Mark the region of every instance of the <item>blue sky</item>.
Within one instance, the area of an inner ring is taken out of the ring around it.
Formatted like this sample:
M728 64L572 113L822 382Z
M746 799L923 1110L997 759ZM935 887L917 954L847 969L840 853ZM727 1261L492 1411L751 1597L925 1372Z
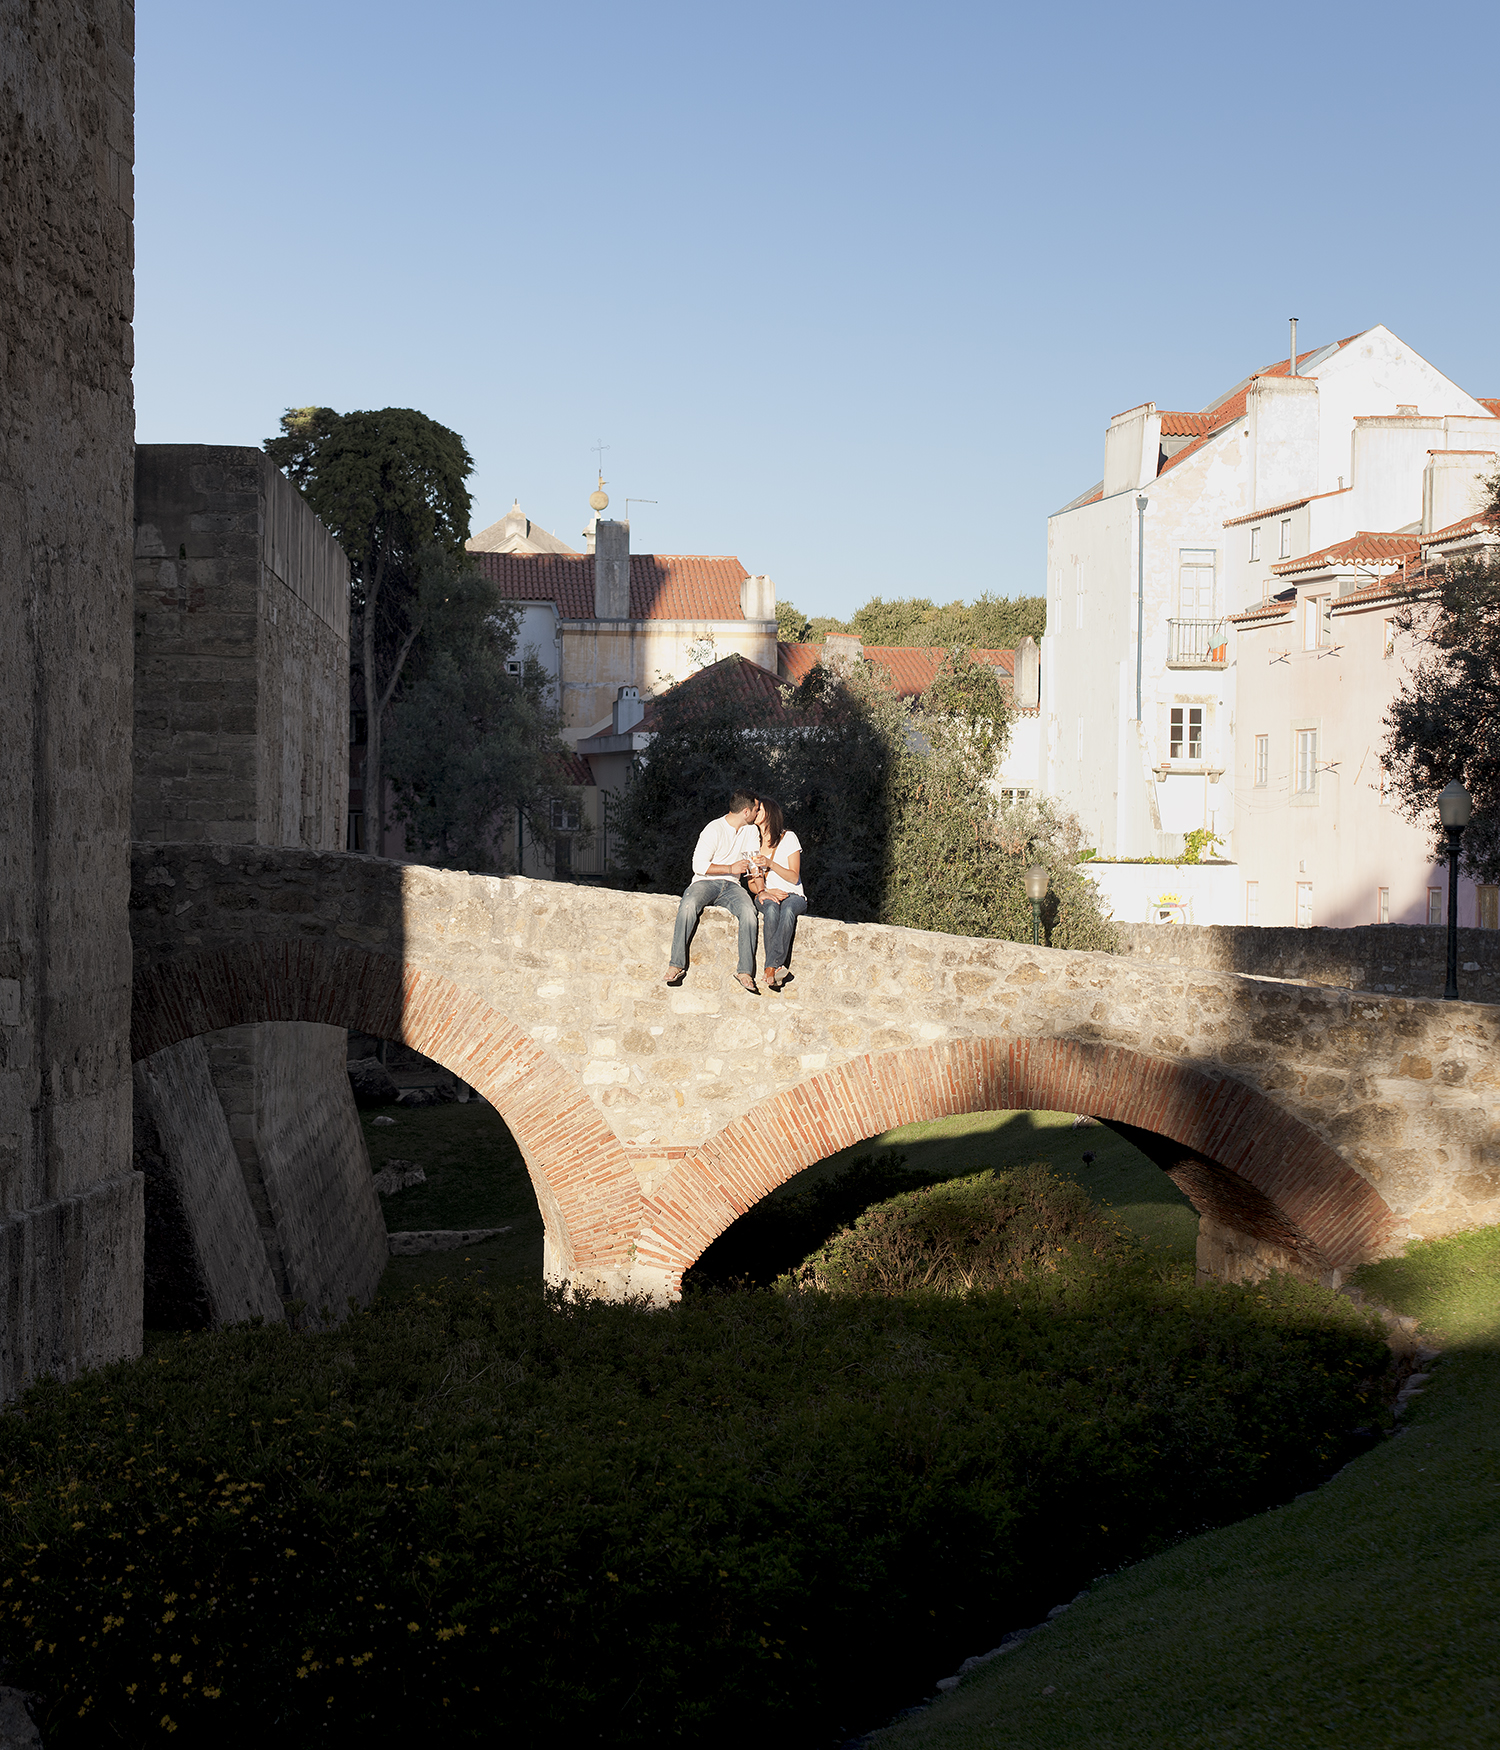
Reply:
M259 0L253 8L145 0L138 7L136 392L140 441L261 442L287 405L415 406L462 433L474 457L475 529L519 500L532 518L579 546L598 440L615 511L629 498L636 550L736 554L806 612L846 615L870 596L1038 593L1044 586L1045 516L1098 478L1108 417L1142 399L1193 409L1284 352L1290 314L1304 349L1382 321L1474 394L1500 395L1489 100L1462 69L1495 64L1500 9L1463 0L1437 11L1405 5L1112 6L505 4Z

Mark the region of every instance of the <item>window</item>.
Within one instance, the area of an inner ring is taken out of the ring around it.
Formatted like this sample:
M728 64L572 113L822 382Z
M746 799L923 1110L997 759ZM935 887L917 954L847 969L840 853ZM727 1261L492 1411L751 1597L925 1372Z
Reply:
M1443 892L1441 887L1429 887L1427 891L1427 924L1436 926L1444 924Z
M1281 520L1280 526L1280 545L1279 558L1284 559L1291 557L1291 518Z
M554 832L571 832L579 829L579 811L576 803L553 799L551 803L551 825Z
M1381 806L1388 806L1391 802L1393 793L1390 773L1383 769L1379 773L1379 799Z
M1254 787L1268 787L1269 752L1269 734L1255 736Z
M1188 620L1213 620L1215 607L1215 549L1182 549L1180 553L1179 594L1179 617Z
M362 746L367 744L367 712L360 710L351 710L350 717L350 746Z
M1296 887L1296 923L1298 928L1312 928L1312 882L1297 882Z
M349 811L347 818L346 850L356 852L362 852L366 850L365 837L364 816L362 811Z
M1331 647L1333 641L1331 615L1333 596L1330 594L1303 598L1303 649L1308 650Z
M1172 707L1170 715L1169 757L1174 760L1185 759L1198 762L1202 757L1203 707Z
M1001 789L1000 794L1002 805L1011 806L1024 801L1030 796L1031 792L1028 787L1007 787Z
M1318 745L1318 730L1309 728L1295 731L1295 772L1294 793L1306 796L1315 795L1317 790Z
M1377 891L1377 913L1376 922L1382 924L1388 924L1390 920L1390 891L1388 887L1380 887Z
M1494 930L1500 927L1500 885L1479 885L1476 889L1476 922L1479 929Z
M1251 529L1249 539L1249 560L1253 563L1260 560L1260 542L1261 528L1257 526Z
M1382 621L1383 647L1383 655L1388 658L1394 654L1395 646L1396 623L1394 618L1388 617Z
M1076 629L1083 630L1084 622L1084 599L1083 566L1082 561L1075 561L1075 623Z
M505 672L508 676L519 677L523 671L523 665L521 661L516 659L507 659L505 663Z
M1253 926L1258 925L1258 881L1246 881L1245 924Z

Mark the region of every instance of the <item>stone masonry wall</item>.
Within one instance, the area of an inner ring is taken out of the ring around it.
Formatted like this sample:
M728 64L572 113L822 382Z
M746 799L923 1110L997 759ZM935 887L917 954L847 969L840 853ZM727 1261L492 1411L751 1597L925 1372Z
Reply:
M144 446L137 452L135 828L139 837L338 849L344 843L348 763L348 568L343 553L292 486L260 451L229 445ZM281 1297L342 1312L349 1297L368 1299L385 1261L384 1234L363 1137L345 1073L346 1035L341 1027L272 1023L215 1031L204 1039L207 1060L271 1276ZM172 1157L184 1183L183 1210L209 1210L221 1192L196 1181L221 1171L217 1158L189 1151ZM214 1306L238 1304L240 1275L257 1275L254 1261L220 1259ZM149 1101L154 1082L137 1082L139 1096Z
M128 861L130 777L129 549L132 439L133 6L118 0L90 6L15 0L0 12L0 344L5 380L0 415L0 1200L0 1402L40 1373L65 1375L139 1350L142 1188L130 1168Z
M1209 969L1337 987L1440 999L1446 982L1447 931L1442 926L1372 925L1342 929L1318 928L1120 924L1120 953L1169 965ZM1500 1003L1500 931L1459 929L1459 990L1464 1001Z
M799 925L790 991L753 1000L732 983L734 926L725 913L706 912L683 988L663 986L674 899L401 866L370 858L221 847L139 846L132 897L138 1055L239 1015L335 1020L408 1044L461 1076L501 1110L527 1159L548 1233L548 1270L570 1280L665 1291L720 1230L799 1168L891 1126L954 1111L1020 1107L1080 1111L1174 1142L1164 1162L1209 1216L1234 1229L1246 1220L1324 1277L1418 1232L1431 1235L1500 1218L1500 1009L1260 980L1145 961L808 918Z

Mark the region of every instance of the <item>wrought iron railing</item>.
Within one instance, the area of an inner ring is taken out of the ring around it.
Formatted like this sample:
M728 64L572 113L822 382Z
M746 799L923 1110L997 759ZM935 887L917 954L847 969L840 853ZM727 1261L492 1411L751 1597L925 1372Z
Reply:
M1219 668L1227 665L1227 622L1221 619L1169 619L1169 647L1167 663L1169 667Z

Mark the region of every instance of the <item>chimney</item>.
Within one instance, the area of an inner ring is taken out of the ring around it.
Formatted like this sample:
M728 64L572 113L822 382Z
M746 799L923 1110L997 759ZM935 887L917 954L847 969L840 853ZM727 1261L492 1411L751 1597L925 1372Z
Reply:
M853 634L828 634L823 645L821 661L827 666L836 666L841 663L851 663L861 660L863 653L862 641Z
M630 616L629 522L600 519L595 525L594 572L595 619L600 620L627 620Z
M1039 649L1030 635L1025 635L1015 649L1013 659L1013 675L1012 696L1014 705L1020 709L1035 709L1039 707L1040 682Z
M629 733L644 717L644 708L639 697L638 689L632 685L623 685L618 689L613 708L613 734L618 735Z

